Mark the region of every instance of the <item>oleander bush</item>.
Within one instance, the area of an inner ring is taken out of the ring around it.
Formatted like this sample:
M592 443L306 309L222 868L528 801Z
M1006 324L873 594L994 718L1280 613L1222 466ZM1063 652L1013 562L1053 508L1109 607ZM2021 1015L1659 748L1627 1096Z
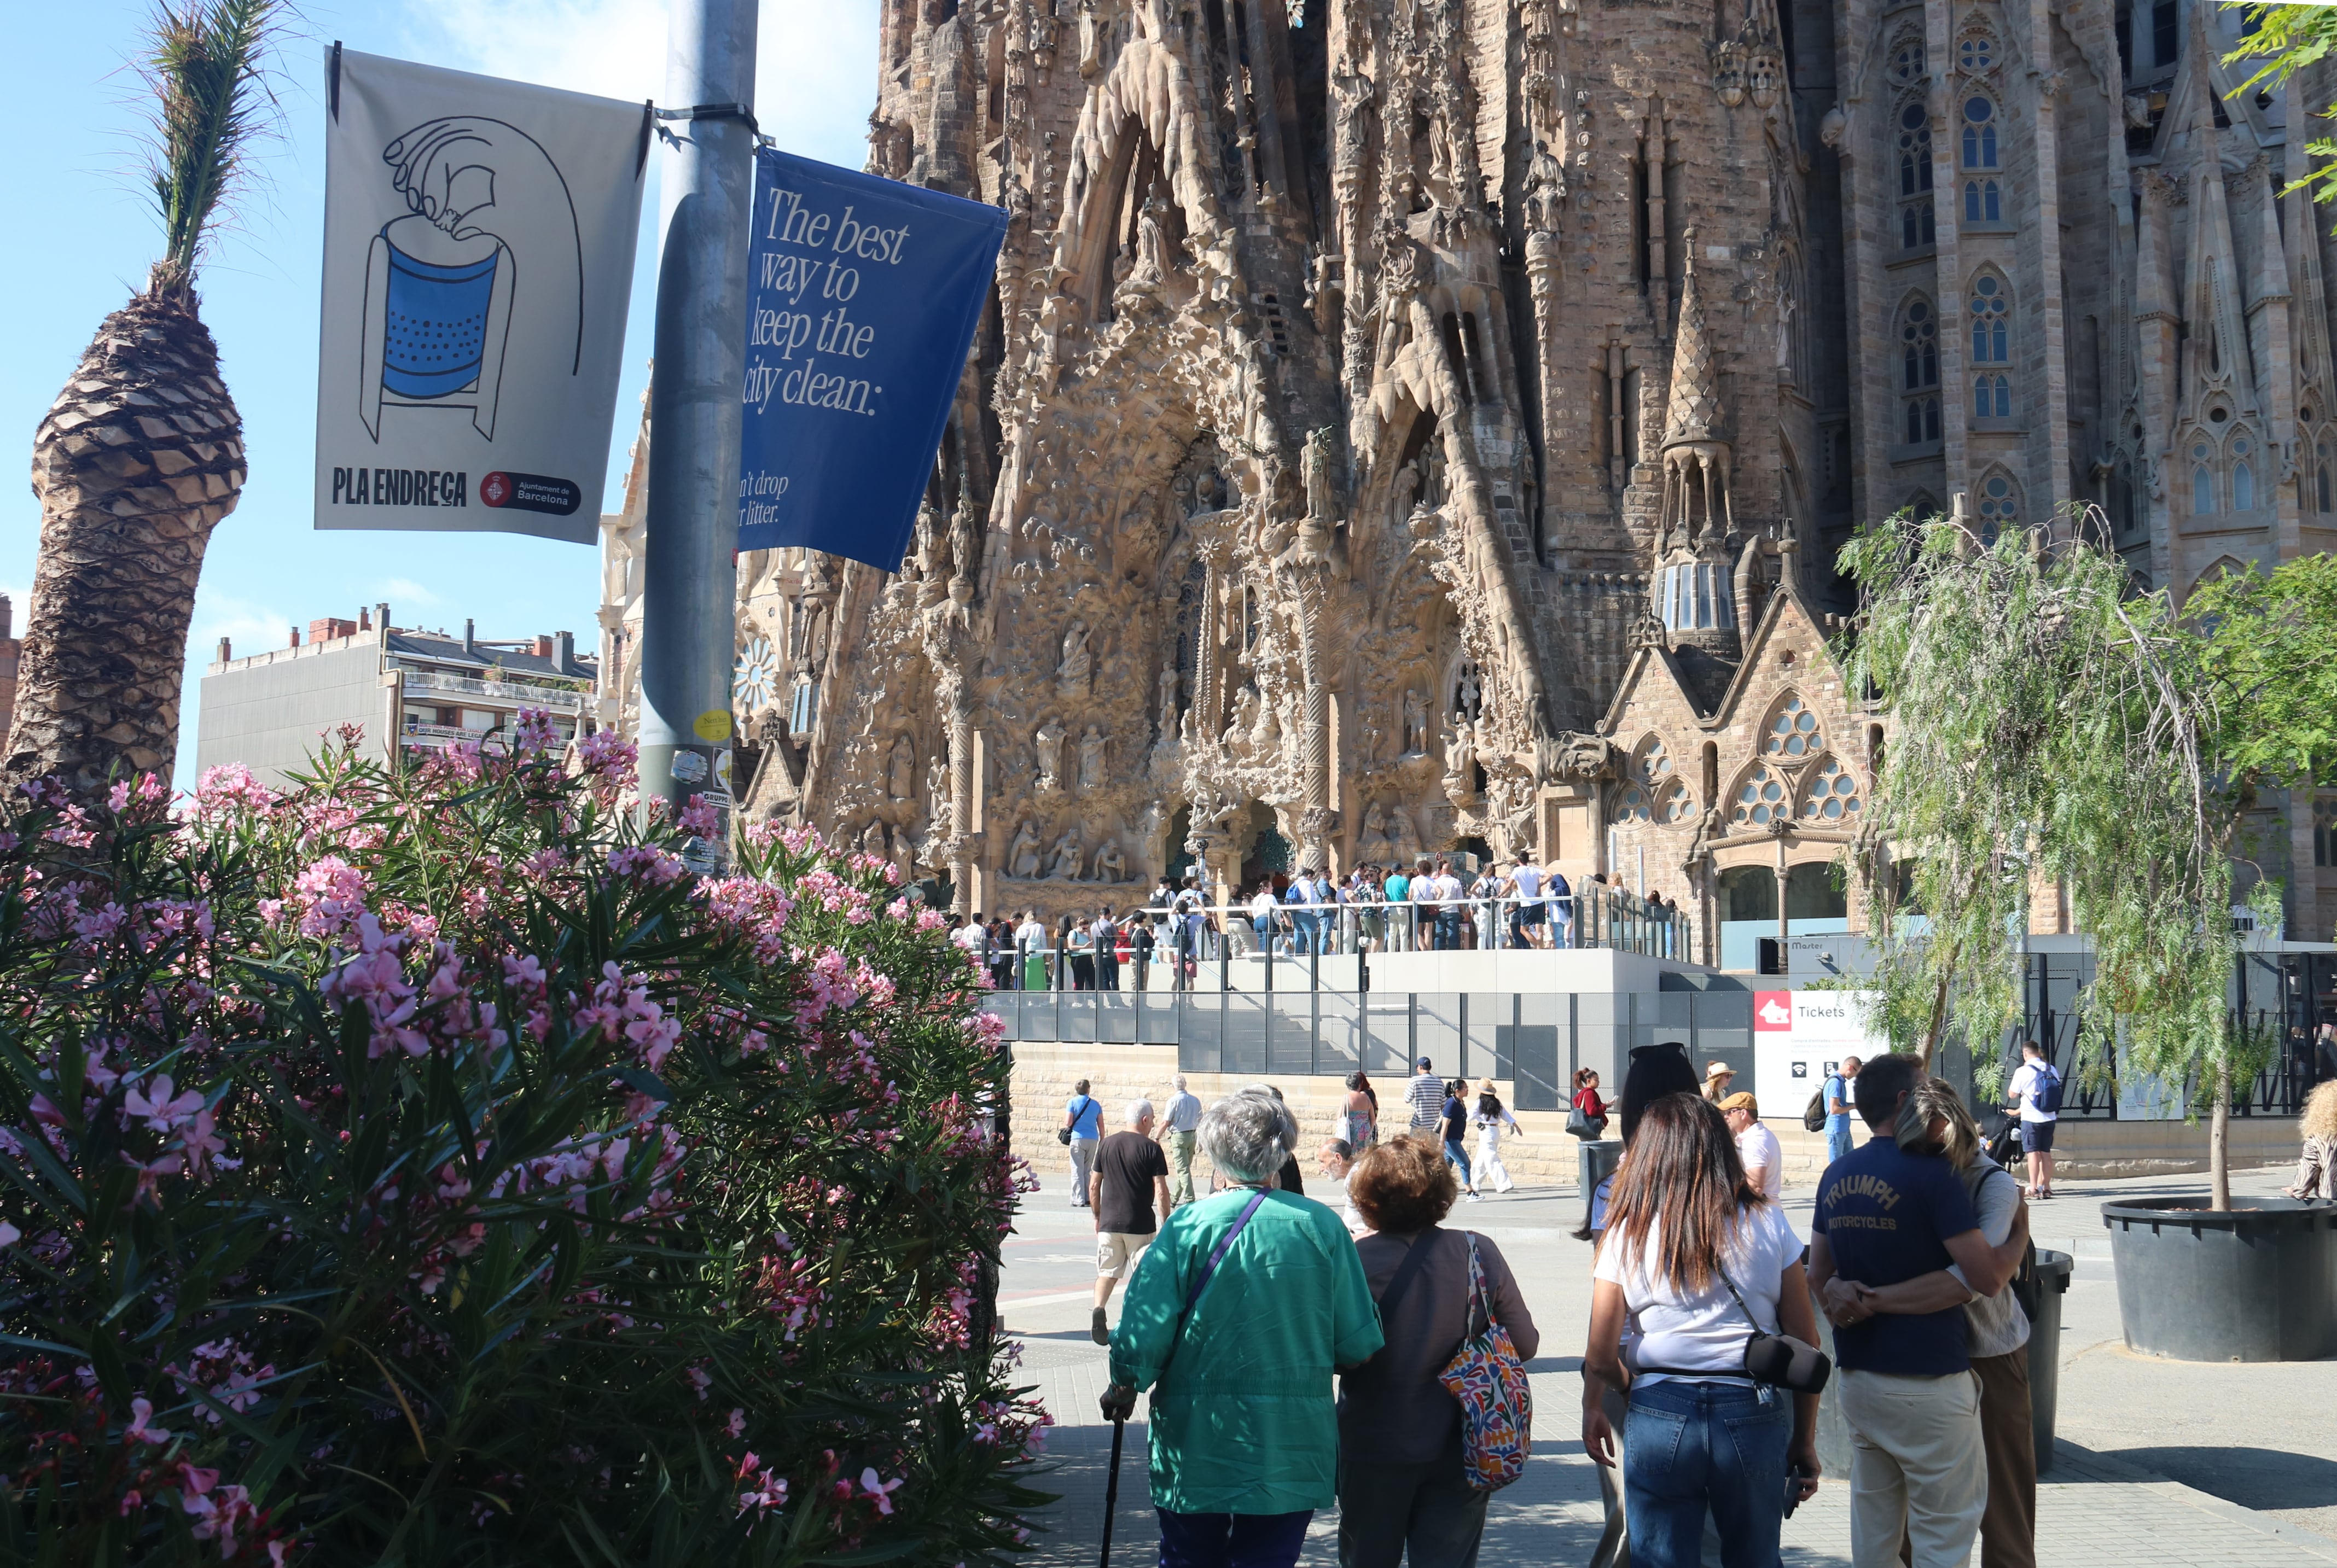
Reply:
M630 747L596 735L564 760L539 715L504 757L464 747L410 772L365 763L345 735L283 796L218 769L179 810L151 777L88 809L45 785L17 797L0 826L0 1560L46 1564L669 1564L998 1561L1016 1548L1042 1415L1018 1393L983 1312L984 1285L1025 1177L987 1125L1006 1070L967 960L883 862L831 850L808 832L750 835L725 878L692 875L678 853L704 821L633 824Z

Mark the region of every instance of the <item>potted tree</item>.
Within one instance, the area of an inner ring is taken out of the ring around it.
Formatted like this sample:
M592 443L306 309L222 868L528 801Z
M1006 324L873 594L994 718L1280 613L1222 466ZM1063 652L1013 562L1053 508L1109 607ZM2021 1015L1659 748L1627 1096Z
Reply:
M1979 1088L1996 1095L2006 1067L1994 1047L2020 1019L2021 958L2031 891L2056 888L2091 948L2096 977L2080 997L2078 1075L2097 1084L2127 1072L2195 1087L2189 1113L2208 1103L2210 1195L2106 1205L2128 1345L2142 1350L2203 1359L2312 1358L2337 1348L2328 1276L2337 1261L2331 1215L2281 1199L2232 1204L2226 1125L2236 1088L2252 1081L2272 1045L2236 1018L2227 1001L2241 941L2232 915L2237 895L2277 925L2282 887L2255 862L2254 823L2266 790L2328 774L2337 687L2325 651L2337 641L2337 561L2316 556L2199 589L2179 608L2164 589L2139 594L2095 513L2075 514L2053 531L1982 538L1958 501L1954 517L1893 521L1862 533L1843 558L1865 599L1843 666L1895 720L1866 836L1853 859L1873 911L1882 1026L1927 1059L1951 1033L1973 1044Z

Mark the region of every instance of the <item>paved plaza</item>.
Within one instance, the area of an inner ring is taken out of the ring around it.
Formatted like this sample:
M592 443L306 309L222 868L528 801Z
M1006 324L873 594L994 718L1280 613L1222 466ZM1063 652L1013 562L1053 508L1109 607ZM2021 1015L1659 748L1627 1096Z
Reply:
M2039 1487L2039 1563L2048 1568L2208 1564L2280 1568L2337 1564L2337 1360L2252 1366L2171 1363L2132 1355L2123 1346L2100 1202L2123 1195L2205 1189L2203 1177L2063 1184L2063 1195L2035 1208L2037 1244L2072 1253L2076 1272L2065 1302L2056 1462ZM1524 1478L1493 1500L1481 1553L1486 1568L1557 1568L1587 1562L1602 1522L1595 1473L1578 1439L1579 1354L1588 1317L1589 1247L1569 1234L1581 1213L1572 1190L1545 1186L1457 1207L1451 1222L1491 1237L1512 1264L1541 1331L1542 1355L1530 1364L1537 1412L1535 1452ZM1068 1208L1064 1173L1047 1169L1007 1245L1002 1310L1031 1380L1061 1425L1048 1441L1054 1471L1039 1485L1063 1496L1041 1515L1037 1562L1068 1565L1097 1563L1110 1429L1095 1413L1108 1355L1087 1338L1093 1263L1088 1212ZM1831 1475L1816 1497L1785 1523L1785 1562L1797 1566L1849 1563L1847 1486ZM1153 1561L1157 1534L1145 1483L1144 1405L1127 1429L1112 1557L1125 1568ZM1318 1568L1335 1562L1335 1513L1318 1514L1302 1563ZM2236 1174L2234 1193L2272 1194L2286 1178L2283 1169ZM1785 1192L1797 1228L1806 1232L1812 1190Z

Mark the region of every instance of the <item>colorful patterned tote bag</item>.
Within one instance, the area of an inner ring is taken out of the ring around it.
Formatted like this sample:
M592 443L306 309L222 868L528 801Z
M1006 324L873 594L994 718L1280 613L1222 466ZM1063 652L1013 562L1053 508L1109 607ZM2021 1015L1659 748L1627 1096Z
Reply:
M1527 1372L1506 1329L1493 1317L1475 1235L1470 1235L1471 1304L1469 1322L1472 1329L1481 1315L1484 1329L1471 1334L1439 1374L1439 1380L1462 1406L1464 1473L1472 1489L1491 1493L1515 1482L1522 1474L1530 1448L1531 1400Z

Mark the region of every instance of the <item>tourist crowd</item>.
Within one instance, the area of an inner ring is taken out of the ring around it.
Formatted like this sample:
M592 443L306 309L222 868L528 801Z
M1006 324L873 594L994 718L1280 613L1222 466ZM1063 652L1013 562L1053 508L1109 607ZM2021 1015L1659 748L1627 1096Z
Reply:
M1594 1564L1776 1568L1785 1516L1817 1490L1816 1409L1829 1376L1850 1436L1851 1553L1858 1568L1958 1568L1980 1547L1987 1568L2032 1568L2036 1464L2026 1355L2035 1280L2026 1198L2049 1190L2049 1138L2028 1138L2029 1187L1989 1157L1979 1125L1951 1086L1906 1055L1845 1062L1824 1079L1808 1115L1827 1125L1830 1155L1806 1237L1779 1206L1783 1147L1724 1062L1697 1076L1682 1046L1636 1047L1618 1101L1602 1099L1596 1072L1577 1073L1568 1115L1593 1136L1619 1123L1620 1164L1591 1194L1592 1298L1583 1357L1582 1440L1600 1475L1609 1517ZM1077 1203L1092 1208L1099 1248L1092 1337L1111 1350L1105 1415L1123 1420L1149 1389L1149 1468L1164 1568L1288 1568L1315 1511L1336 1505L1341 1568L1473 1568L1492 1495L1522 1464L1522 1430L1503 1440L1501 1388L1538 1350L1540 1337L1508 1261L1489 1237L1442 1226L1455 1203L1511 1185L1499 1151L1520 1129L1491 1080L1446 1079L1427 1061L1386 1107L1364 1074L1350 1075L1316 1159L1316 1197L1303 1188L1296 1118L1276 1088L1254 1085L1204 1108L1179 1076L1165 1110L1135 1099L1109 1138L1085 1081L1064 1106ZM2015 1105L2049 1122L2058 1105L2046 1066L2014 1083ZM1856 1146L1832 1122L1853 1113L1870 1132ZM1217 1191L1195 1191L1195 1153L1206 1154ZM1829 1320L1834 1362L1820 1353L1819 1313ZM1106 1305L1126 1286L1117 1329Z
M1048 922L1032 909L1020 917L965 914L951 933L998 989L1088 991L1183 988L1196 982L1201 962L1256 954L1290 959L1386 952L1511 949L1558 949L1593 944L1619 920L1637 922L1653 950L1686 956L1687 940L1678 907L1659 891L1630 894L1599 873L1577 891L1561 872L1527 860L1487 864L1463 879L1463 862L1441 855L1407 866L1359 866L1343 879L1321 872L1268 873L1234 890L1229 902L1211 904L1197 871L1158 882L1145 906L1120 910L1104 903Z

